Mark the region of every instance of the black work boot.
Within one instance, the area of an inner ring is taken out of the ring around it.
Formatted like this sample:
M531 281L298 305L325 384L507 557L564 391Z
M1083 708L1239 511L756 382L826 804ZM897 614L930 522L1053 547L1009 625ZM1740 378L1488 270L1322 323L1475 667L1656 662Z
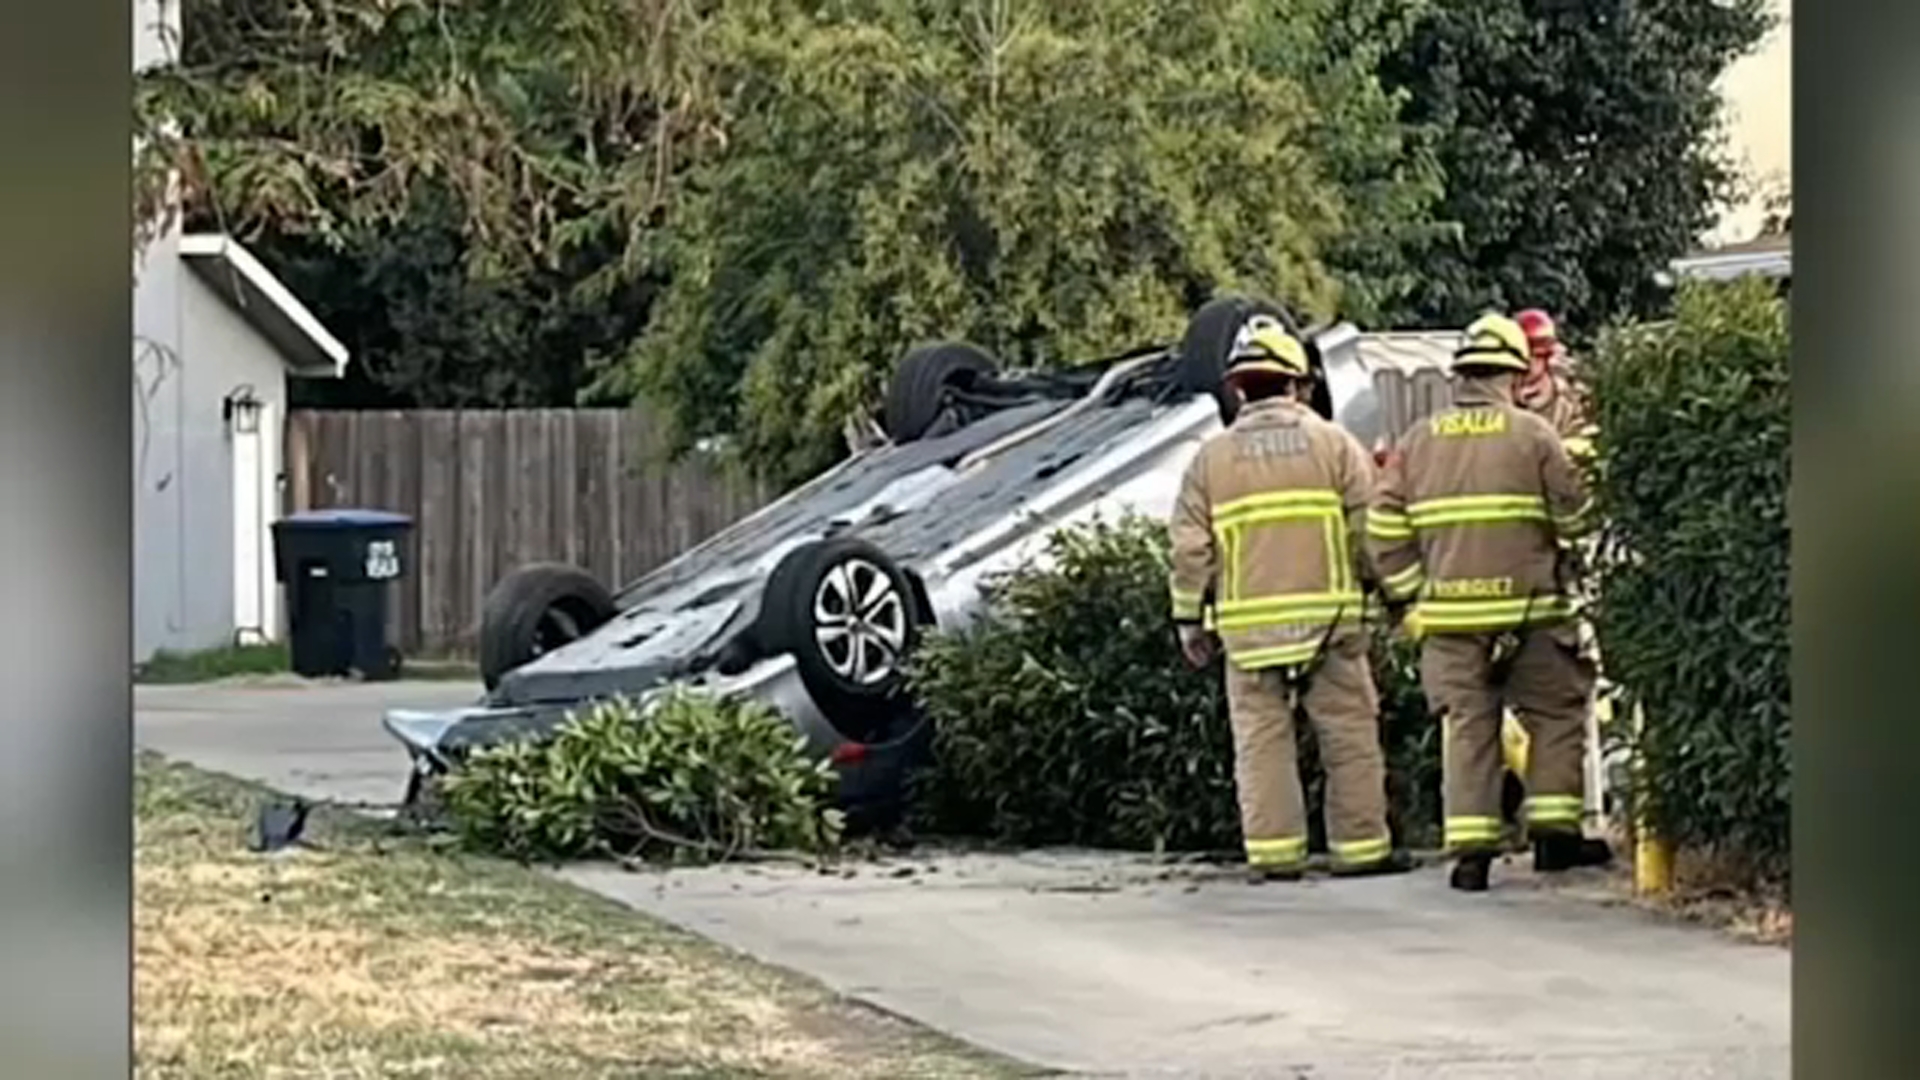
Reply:
M1304 878L1304 866L1248 866L1247 871L1247 879L1250 884L1262 884L1270 882L1298 882Z
M1468 892L1484 892L1488 890L1490 881L1490 872L1493 856L1488 852L1471 852L1458 856L1449 877L1449 884L1453 889Z
M1403 874L1418 868L1420 861L1409 852L1397 848L1383 858L1372 862L1355 865L1334 865L1330 870L1332 877L1353 878Z
M1611 846L1603 839L1587 838L1574 834L1556 834L1537 837L1534 841L1534 868L1537 873L1556 873L1576 868L1602 866L1612 862Z

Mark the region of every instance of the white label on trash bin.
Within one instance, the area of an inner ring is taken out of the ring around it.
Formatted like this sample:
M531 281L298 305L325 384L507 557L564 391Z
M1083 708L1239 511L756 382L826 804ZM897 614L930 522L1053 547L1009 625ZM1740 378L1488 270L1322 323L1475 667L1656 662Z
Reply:
M394 541L388 540L370 541L366 552L364 568L367 578L374 580L384 580L396 577L399 572L399 560Z

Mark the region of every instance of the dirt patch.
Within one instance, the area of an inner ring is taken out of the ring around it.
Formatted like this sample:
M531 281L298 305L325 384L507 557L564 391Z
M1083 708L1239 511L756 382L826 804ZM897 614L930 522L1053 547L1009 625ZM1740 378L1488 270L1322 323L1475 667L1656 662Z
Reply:
M451 855L422 841L380 834L378 826L318 811L308 829L319 848L267 858L245 850L246 822L262 793L244 785L145 757L139 764L136 835L136 1051L138 1076L346 1076L579 1077L644 1075L821 1077L1004 1076L1024 1071L901 1023L852 1008L811 983L765 968L520 867Z
M1558 875L1535 875L1527 868L1526 855L1511 857L1509 875L1533 885L1610 906L1627 906L1663 917L1701 926L1751 944L1792 947L1793 917L1788 899L1778 890L1754 883L1750 874L1698 853L1684 853L1675 859L1673 890L1663 896L1642 895L1635 889L1631 842L1614 837L1616 856L1612 866L1600 869L1582 869Z

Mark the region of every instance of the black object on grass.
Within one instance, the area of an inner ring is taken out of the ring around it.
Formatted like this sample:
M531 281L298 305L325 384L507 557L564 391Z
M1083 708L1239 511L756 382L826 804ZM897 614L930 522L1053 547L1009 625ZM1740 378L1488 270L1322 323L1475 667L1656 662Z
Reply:
M311 806L303 800L295 799L288 802L272 802L262 806L257 816L250 845L252 850L263 853L280 850L300 843Z

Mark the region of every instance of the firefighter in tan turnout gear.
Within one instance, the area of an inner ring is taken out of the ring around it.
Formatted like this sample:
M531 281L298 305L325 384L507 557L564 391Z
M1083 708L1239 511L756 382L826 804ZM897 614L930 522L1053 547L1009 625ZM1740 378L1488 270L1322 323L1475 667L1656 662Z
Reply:
M1570 455L1577 460L1590 448L1591 434L1586 400L1573 379L1571 362L1557 335L1557 328L1551 316L1541 309L1531 308L1520 312L1513 318L1525 334L1529 356L1528 370L1515 382L1515 399L1520 405L1546 418L1563 440Z
M1492 859L1501 846L1501 711L1510 705L1526 727L1530 744L1522 812L1540 870L1564 869L1582 860L1585 717L1596 675L1573 623L1561 546L1584 532L1590 501L1551 422L1515 402L1515 382L1529 369L1528 339L1516 321L1490 314L1471 324L1452 362L1458 379L1453 404L1407 431L1391 455L1366 523L1368 547L1391 605L1411 604L1404 625L1421 646L1421 679L1426 698L1443 725L1445 847L1456 856L1452 886L1467 891L1485 891Z
M1203 444L1185 474L1172 519L1172 608L1184 652L1195 667L1207 666L1223 643L1239 803L1247 862L1255 880L1300 878L1306 864L1308 829L1296 754L1295 707L1312 723L1326 774L1326 822L1332 871L1345 876L1410 870L1414 861L1392 845L1387 818L1385 766L1364 624L1359 529L1375 482L1372 462L1351 435L1313 413L1305 403L1311 375L1305 347L1273 320L1256 318L1238 335L1225 376L1245 406L1228 429Z

